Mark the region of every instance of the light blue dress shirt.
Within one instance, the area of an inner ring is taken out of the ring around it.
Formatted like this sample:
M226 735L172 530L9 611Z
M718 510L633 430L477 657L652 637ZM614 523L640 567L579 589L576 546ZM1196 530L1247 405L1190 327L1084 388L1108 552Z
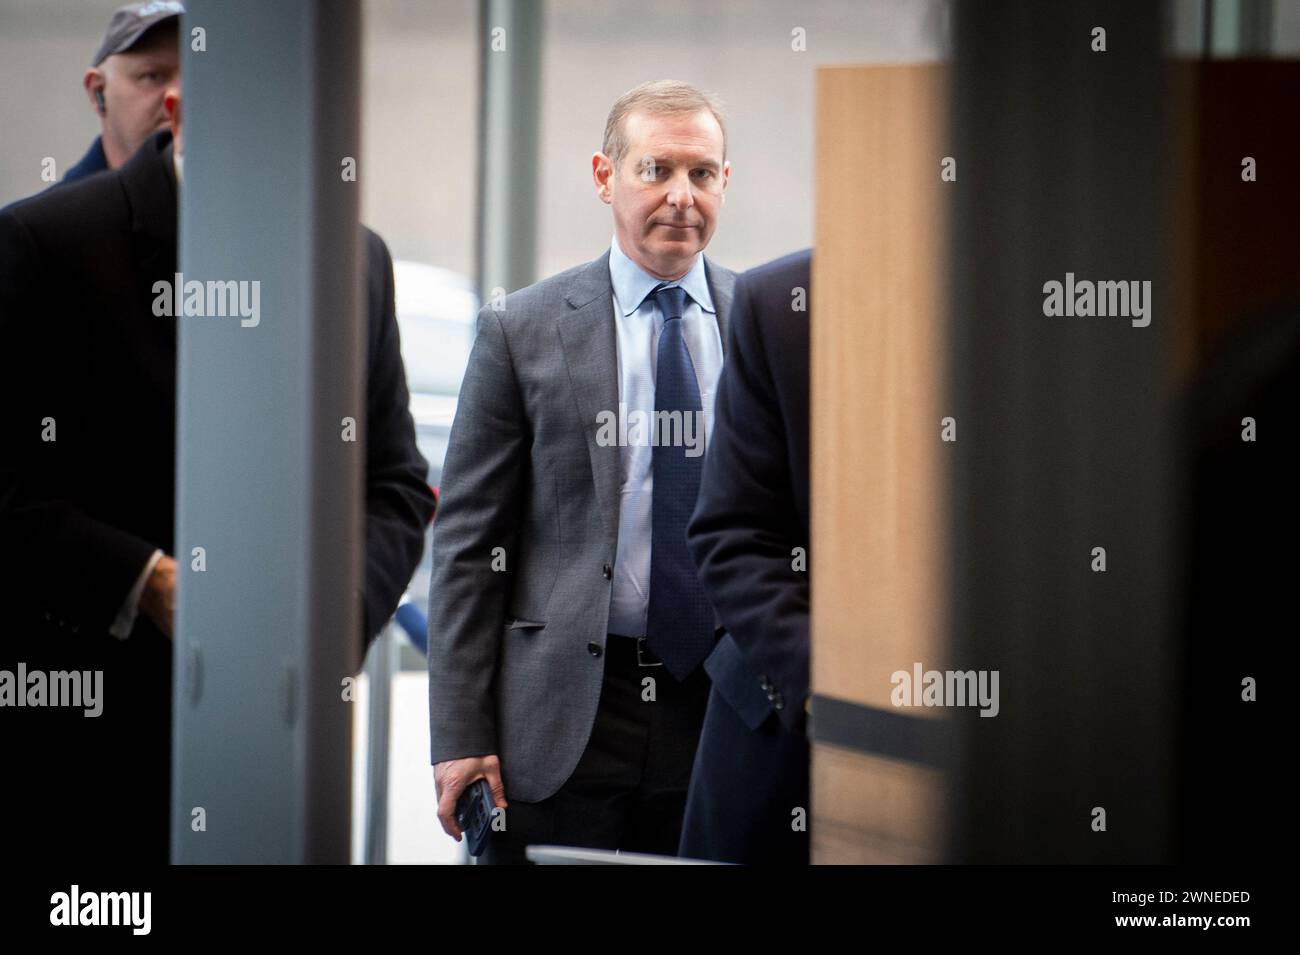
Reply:
M698 255L690 271L679 280L666 283L648 274L623 253L616 239L612 242L609 260L616 330L620 409L608 409L623 417L636 409L653 419L658 341L665 320L650 293L658 284L680 285L689 296L682 318L684 338L695 369L702 405L706 445L712 429L714 397L723 361L721 333L706 277L703 254ZM632 636L645 636L650 576L653 448L648 440L620 446L620 519L608 626L609 632Z

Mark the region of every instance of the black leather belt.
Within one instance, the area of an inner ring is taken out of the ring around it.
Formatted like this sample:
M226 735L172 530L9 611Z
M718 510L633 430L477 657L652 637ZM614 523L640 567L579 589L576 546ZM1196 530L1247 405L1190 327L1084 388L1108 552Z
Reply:
M620 646L625 652L635 652L638 666L645 667L657 667L663 665L661 660L647 648L645 637L632 637L619 634L610 633L608 637L613 638L614 646Z

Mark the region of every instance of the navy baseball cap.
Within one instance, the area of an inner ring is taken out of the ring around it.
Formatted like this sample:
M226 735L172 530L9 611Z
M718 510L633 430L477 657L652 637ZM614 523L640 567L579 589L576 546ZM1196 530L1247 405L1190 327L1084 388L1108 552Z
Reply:
M183 4L177 0L149 0L123 6L114 12L102 42L91 65L96 67L108 57L129 50L146 33L158 24L177 18L185 12Z

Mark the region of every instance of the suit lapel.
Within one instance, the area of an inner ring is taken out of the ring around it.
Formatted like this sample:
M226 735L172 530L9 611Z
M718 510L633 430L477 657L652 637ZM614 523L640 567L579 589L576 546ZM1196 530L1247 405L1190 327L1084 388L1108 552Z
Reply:
M177 270L178 211L170 132L164 131L153 136L117 173L130 208L138 293L151 307L155 297L153 284L161 279L171 283ZM177 321L175 315L170 322L154 318L148 325L151 333L163 336L174 349L177 338Z
M174 255L177 238L177 192L169 133L160 133L151 138L119 171L120 180L131 209L133 232L141 242L157 246L165 254Z
M607 253L579 272L566 296L566 310L559 319L557 326L581 427L587 440L597 501L612 547L618 536L620 490L620 455L618 446L603 447L597 444L598 416L601 412L618 412L618 364L615 321Z
M731 306L733 301L736 276L734 272L716 265L705 257L705 271L717 318L724 356L726 355L729 343L728 336Z

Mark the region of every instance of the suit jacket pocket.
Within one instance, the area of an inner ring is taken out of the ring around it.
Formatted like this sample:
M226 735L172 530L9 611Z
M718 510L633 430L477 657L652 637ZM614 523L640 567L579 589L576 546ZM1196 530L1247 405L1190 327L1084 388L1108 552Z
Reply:
M505 625L505 629L509 631L518 630L536 630L543 629L547 624L543 621L539 621L524 619L508 619Z

